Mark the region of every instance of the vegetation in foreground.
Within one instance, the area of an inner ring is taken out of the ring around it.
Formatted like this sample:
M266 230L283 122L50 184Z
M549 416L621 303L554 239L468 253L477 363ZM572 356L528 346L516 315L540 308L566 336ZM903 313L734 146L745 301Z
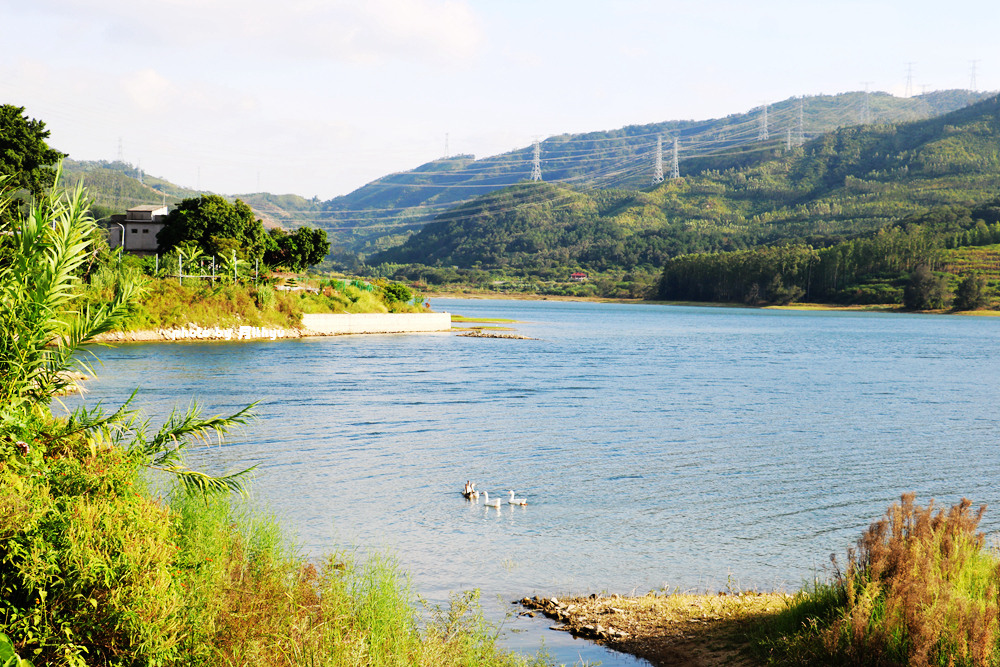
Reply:
M0 662L4 667L112 665L520 665L532 662L497 648L495 630L485 624L474 592L456 597L448 608L428 610L422 619L406 580L390 560L377 556L363 562L341 553L318 565L295 555L274 524L234 505L230 495L243 491L244 471L216 477L184 467L184 451L247 421L250 407L228 417L201 418L195 408L173 414L155 430L127 404L108 414L101 406L56 418L48 406L67 384L66 372L79 364L79 354L93 337L122 325L139 291L124 281L109 302L86 304L80 281L98 234L81 189L67 196L55 189L3 226L5 244L0 269L0 591ZM150 489L162 486L165 472L174 491L163 498ZM10 200L0 195L0 210Z
M967 499L947 510L916 505L913 494L905 494L880 520L872 524L849 553L847 567L831 584L819 584L797 595L787 610L762 625L757 645L760 654L776 664L896 665L986 666L1000 664L1000 626L998 622L1000 559L995 551L985 548L983 535L976 531L986 506L973 512Z
M640 597L602 596L522 599L520 604L562 622L562 629L641 657L656 665L696 664L705 667L756 664L894 667L917 666L987 667L1000 664L1000 624L998 620L1000 581L1000 554L985 546L983 535L976 530L986 506L973 511L967 499L947 510L917 506L913 494L906 494L863 534L856 547L848 552L847 567L828 582L816 582L793 595L729 589L718 594L652 593Z

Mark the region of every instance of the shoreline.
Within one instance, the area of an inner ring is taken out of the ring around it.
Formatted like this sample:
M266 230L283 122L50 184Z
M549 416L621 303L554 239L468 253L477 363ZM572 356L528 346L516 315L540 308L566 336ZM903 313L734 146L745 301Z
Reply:
M380 334L448 332L452 330L450 313L363 313L359 314L304 314L300 327L260 327L244 325L202 327L194 324L182 327L110 332L94 337L95 342L104 343L203 341L253 341L363 334Z
M647 661L654 667L678 665L697 665L701 667L720 667L761 664L750 656L749 632L760 624L762 618L777 614L788 607L795 596L785 593L721 592L717 594L651 593L642 596L600 595L594 594L585 597L547 598L538 596L521 598L512 603L522 607L521 615L534 616L537 612L557 622L549 630L569 633L574 636Z
M735 308L769 310L819 311L840 312L877 312L895 314L954 315L980 317L1000 317L1000 310L953 311L946 309L919 311L910 311L897 304L861 304L845 305L808 302L798 302L786 305L765 305L757 306L741 303L651 300L634 298L582 297L551 295L499 293L468 293L424 292L423 296L427 299L448 299L538 301L609 303L644 305L686 306L708 308Z

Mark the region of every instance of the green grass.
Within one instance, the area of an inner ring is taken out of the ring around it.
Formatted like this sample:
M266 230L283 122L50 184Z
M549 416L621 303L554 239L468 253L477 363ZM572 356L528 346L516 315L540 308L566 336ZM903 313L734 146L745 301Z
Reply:
M66 433L64 422L40 420L32 432L17 435L29 438L30 454L22 456L15 441L5 434L0 442L0 632L10 637L15 652L37 665L288 665L333 666L406 665L542 665L544 658L527 659L500 649L495 642L497 630L483 619L476 592L457 595L447 607L422 609L405 575L392 558L379 554L363 559L341 551L315 563L299 555L276 522L225 496L207 498L176 492L166 499L151 496L141 481L142 460L89 435Z
M425 312L421 306L398 302L387 303L380 291L365 291L349 285L340 291L327 286L318 293L303 291L280 291L265 283L257 285L218 282L213 284L188 279L182 286L176 279L164 278L145 279L145 296L133 306L126 326L129 331L185 327L193 324L203 327L231 327L244 325L292 328L300 326L302 313L358 313ZM123 281L141 279L141 272L127 266L120 272L104 266L95 273L85 294L85 301L95 305L109 300Z

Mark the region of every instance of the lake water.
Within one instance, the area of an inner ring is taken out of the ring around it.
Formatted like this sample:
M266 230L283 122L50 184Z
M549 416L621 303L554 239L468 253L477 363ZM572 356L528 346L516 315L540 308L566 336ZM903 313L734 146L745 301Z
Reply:
M260 419L229 445L193 454L190 463L218 472L259 464L254 493L282 518L307 553L319 556L343 545L389 549L412 576L416 590L432 601L446 600L448 592L480 588L489 614L499 619L521 595L740 588L791 589L827 572L830 552L842 557L867 525L906 490L948 506L963 497L996 506L1000 476L997 430L1000 399L1000 320L994 318L521 301L434 299L433 308L458 314L518 319L517 332L535 340L482 339L443 334L337 337L270 342L139 344L97 350L103 364L86 400L116 405L139 386L138 404L155 418L195 397L208 413L226 412L258 399ZM562 663L584 658L622 666L636 661L547 630L547 620L508 621L507 645L532 651L543 634L549 651ZM497 511L468 503L458 494L466 479L503 498L511 488L531 504ZM1000 525L1000 511L987 512L983 527L991 533Z

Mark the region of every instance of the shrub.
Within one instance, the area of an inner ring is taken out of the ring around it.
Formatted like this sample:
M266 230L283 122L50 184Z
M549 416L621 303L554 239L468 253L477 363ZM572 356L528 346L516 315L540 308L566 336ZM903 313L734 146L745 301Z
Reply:
M906 308L914 310L926 310L943 308L948 297L946 282L944 278L933 273L926 264L920 264L912 272L903 292L903 302Z
M134 482L141 459L119 449L98 446L79 434L55 450L47 450L42 438L32 440L28 457L12 457L0 464L0 574L0 626L15 640L22 654L39 663L49 665L98 664L148 662L173 657L180 630L175 618L181 603L173 585L170 569L175 552L167 509L139 493Z
M976 531L986 506L972 514L970 501L964 499L948 511L935 511L933 500L925 509L914 504L914 494L904 494L900 502L890 507L884 518L872 524L859 541L857 553L850 553L848 567L841 583L847 598L844 616L829 629L828 638L853 658L863 656L870 662L880 658L894 664L990 664L997 638L996 561L982 550L984 537Z
M989 303L989 299L986 289L986 279L977 273L970 273L963 278L959 283L955 293L953 308L959 311L966 311L977 310L985 307Z
M786 612L770 622L757 646L781 664L839 664L885 666L926 665L983 667L1000 663L998 612L998 584L1000 565L995 555L983 548L984 536L976 531L986 506L973 512L967 498L946 511L935 507L933 500L926 508L915 505L913 494L904 494L900 502L891 506L883 518L873 523L849 552L847 569L831 584L818 585L812 590L799 594Z

